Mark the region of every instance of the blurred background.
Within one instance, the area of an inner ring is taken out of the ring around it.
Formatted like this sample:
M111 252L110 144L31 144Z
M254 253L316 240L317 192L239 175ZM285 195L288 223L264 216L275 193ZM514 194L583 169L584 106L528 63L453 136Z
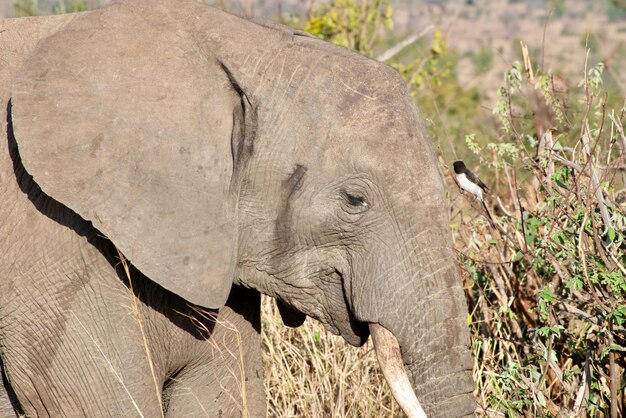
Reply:
M604 63L603 81L606 89L624 92L626 88L626 72L620 70L626 65L626 0L407 0L199 0L205 3L242 16L269 19L307 30L324 39L339 43L375 58L380 58L406 74L412 72L410 81L423 85L444 84L455 103L445 103L445 97L418 99L426 116L430 116L431 106L444 105L437 110L461 113L436 132L448 142L455 141L476 126L484 130L486 124L497 130L497 125L477 109L491 110L497 101L497 89L503 85L503 74L516 61L522 61L520 40L526 43L535 70L556 76L561 89L567 89L570 83L576 84L585 70L585 63ZM93 9L106 4L110 0L0 0L0 17L16 17L74 12ZM471 163L478 163L461 149L451 150L449 144L443 150L448 158L469 158ZM423 59L416 64L422 70L421 74L410 67L417 59ZM393 48L402 45L403 49L393 52Z
M482 415L497 417L625 417L626 328L626 136L623 129L626 116L626 0L453 0L204 0L208 4L242 16L269 19L301 29L393 66L403 77L422 112L438 152L441 171L448 183L451 224L470 311L467 322L472 334L476 396ZM345 417L402 416L379 374L370 343L357 350L329 334L310 319L297 330L285 328L271 299L263 300L263 342L269 417ZM0 16L17 17L85 11L102 6L106 0L0 0ZM495 222L491 224L479 203L459 193L451 172L451 163L460 158L490 187L486 202Z

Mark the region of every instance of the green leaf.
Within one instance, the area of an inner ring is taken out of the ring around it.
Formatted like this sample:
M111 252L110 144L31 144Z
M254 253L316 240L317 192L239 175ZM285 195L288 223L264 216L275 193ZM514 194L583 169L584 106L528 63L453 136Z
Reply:
M556 302L557 299L550 288L543 288L538 294L539 298L549 302Z
M610 242L612 242L614 241L616 236L616 232L614 228L610 227L609 226L607 232Z
M536 397L539 404L544 408L546 408L546 401L544 396L542 392L537 392L537 393Z

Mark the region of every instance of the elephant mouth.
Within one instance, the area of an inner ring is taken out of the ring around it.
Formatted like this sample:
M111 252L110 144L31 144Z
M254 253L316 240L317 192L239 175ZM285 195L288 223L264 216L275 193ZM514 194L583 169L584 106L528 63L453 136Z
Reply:
M334 317L333 325L335 326L338 332L334 333L342 336L349 344L358 347L362 346L367 340L370 334L367 322L359 321L354 314L350 302L350 280L340 271L335 269L335 274L339 277L340 288L339 292L343 300L342 311L338 316Z
M350 299L351 283L337 268L322 275L325 286L321 287L325 296L328 314L327 321L321 320L327 331L342 337L350 344L358 347L363 345L371 334L376 354L384 376L388 383L395 399L408 416L412 418L426 418L423 410L414 392L404 365L399 344L395 336L389 331L379 324L360 321L356 318L350 306ZM293 327L301 326L307 315L284 300L276 298L276 302L284 324ZM336 303L339 296L343 303Z
M367 323L358 320L350 308L349 295L344 276L340 271L334 268L325 269L323 273L318 273L322 281L313 299L309 298L305 300L295 300L286 295L276 295L276 303L284 324L290 327L298 327L303 323L307 315L321 322L325 329L332 334L340 336L350 344L357 347L363 346L370 335Z

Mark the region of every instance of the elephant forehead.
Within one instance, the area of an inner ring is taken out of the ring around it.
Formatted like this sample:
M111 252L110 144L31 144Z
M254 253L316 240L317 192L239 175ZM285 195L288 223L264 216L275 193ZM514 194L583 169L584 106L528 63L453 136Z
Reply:
M375 184L388 193L396 194L398 199L411 203L417 200L423 200L423 195L442 196L443 186L433 145L419 118L410 126L405 126L406 120L396 125L388 121L380 125L364 123L363 126L356 125L351 128L341 125L335 130L329 128L327 132L320 132L319 137L324 139L318 142L318 152L311 152L310 147L302 147L301 154L303 161L309 161L312 166L318 162L322 171L333 177L339 178L356 174L364 174Z
M329 79L333 80L322 94L321 101L328 104L328 106L343 127L353 128L357 126L364 130L388 130L410 132L415 125L417 113L415 106L411 100L407 89L397 73L390 69L384 71L376 66L372 69L364 69L360 71L354 68L349 72L344 70L338 73L330 69ZM371 62L366 61L370 67Z
M360 146L370 146L376 149L381 146L389 147L395 151L402 151L412 147L419 150L420 143L427 140L427 134L419 117L415 105L400 94L383 93L377 97L366 97L344 86L335 90L333 95L329 92L318 97L309 97L292 104L285 118L293 123L284 123L278 127L285 129L287 136L298 135L297 139L309 141L313 140L323 147L349 147L356 144Z
M329 121L329 138L334 140L341 139L344 144L357 143L362 146L371 146L376 148L384 146L396 152L406 151L412 148L418 151L420 143L428 139L417 111L402 80L398 80L399 77L392 76L385 71L376 78L369 73L361 74L353 74L353 78L333 80L333 86L320 101L325 104L327 114L324 117Z
M358 114L346 123L338 123L319 135L322 140L320 144L324 160L329 164L337 164L337 155L343 158L344 163L359 171L381 171L390 172L397 176L396 171L413 175L417 175L430 169L433 163L432 144L428 135L417 118L410 118L395 114L387 109L381 109L380 114L368 115Z

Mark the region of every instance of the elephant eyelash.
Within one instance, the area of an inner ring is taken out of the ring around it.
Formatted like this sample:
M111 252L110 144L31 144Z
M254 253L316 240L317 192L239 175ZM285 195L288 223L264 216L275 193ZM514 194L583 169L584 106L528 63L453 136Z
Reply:
M352 194L345 191L342 191L343 196L347 203L351 206L359 208L365 209L369 208L369 204L367 202L364 197L357 195Z

